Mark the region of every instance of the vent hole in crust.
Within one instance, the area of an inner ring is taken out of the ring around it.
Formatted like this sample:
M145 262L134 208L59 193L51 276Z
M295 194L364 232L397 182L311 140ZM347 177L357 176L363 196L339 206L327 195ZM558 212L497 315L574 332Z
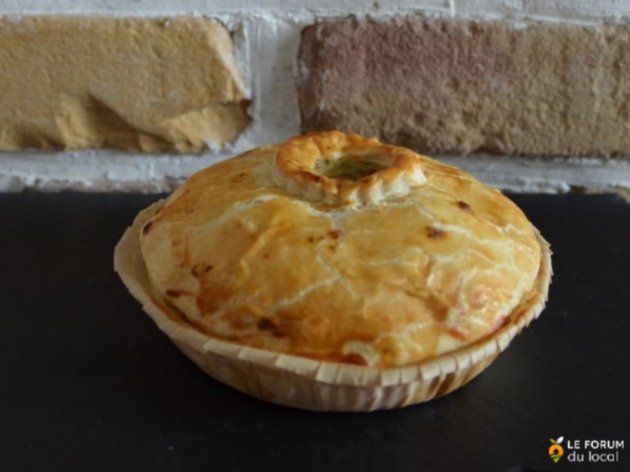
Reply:
M337 159L330 159L324 158L318 160L315 166L315 170L326 177L333 179L356 181L382 170L388 167L382 163L366 157L343 156Z

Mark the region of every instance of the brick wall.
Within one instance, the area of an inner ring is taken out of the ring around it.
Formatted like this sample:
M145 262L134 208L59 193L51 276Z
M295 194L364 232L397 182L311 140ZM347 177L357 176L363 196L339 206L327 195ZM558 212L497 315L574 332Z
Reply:
M475 0L373 1L332 0L285 2L278 0L241 1L203 0L132 2L121 0L43 0L18 2L0 1L0 189L168 190L199 168L261 144L282 140L301 131L337 128L405 145L461 166L494 185L513 190L564 191L574 189L619 190L630 189L630 26L630 2L602 1Z

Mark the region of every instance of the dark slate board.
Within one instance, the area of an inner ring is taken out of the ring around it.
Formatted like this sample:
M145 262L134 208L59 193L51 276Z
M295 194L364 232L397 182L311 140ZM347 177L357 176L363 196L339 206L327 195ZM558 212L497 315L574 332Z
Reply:
M141 311L112 270L112 248L137 211L159 196L108 194L26 194L0 195L0 460L0 471L224 470L229 471L426 471L629 470L628 451L621 451L622 463L579 467L565 461L553 464L547 454L550 437L628 439L630 392L630 206L616 196L562 195L516 195L512 196L553 245L555 276L547 309L488 370L466 387L442 399L400 410L360 414L311 413L264 403L233 390L206 376L180 353Z

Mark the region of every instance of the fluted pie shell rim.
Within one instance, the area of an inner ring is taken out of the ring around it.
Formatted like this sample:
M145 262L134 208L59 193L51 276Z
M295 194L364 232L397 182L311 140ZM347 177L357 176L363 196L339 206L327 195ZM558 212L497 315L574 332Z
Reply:
M346 411L369 411L379 409L396 408L427 401L446 394L464 385L486 368L509 344L518 333L540 314L546 304L552 272L550 246L532 225L541 249L541 262L534 286L506 319L502 327L490 335L457 350L409 365L385 368L337 363L259 349L222 340L203 333L190 324L152 290L140 249L139 237L142 226L165 204L163 199L140 211L117 245L114 254L114 268L132 295L141 303L144 310L164 333L179 347L182 352L212 377L248 394L266 401L311 410Z

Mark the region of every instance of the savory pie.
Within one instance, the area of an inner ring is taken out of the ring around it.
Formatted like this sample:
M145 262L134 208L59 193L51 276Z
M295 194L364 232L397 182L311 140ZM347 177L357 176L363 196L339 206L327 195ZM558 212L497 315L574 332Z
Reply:
M280 144L261 147L198 172L166 199L141 212L116 249L116 270L157 323L187 355L214 377L262 399L305 408L331 410L366 410L401 406L430 399L459 387L483 370L522 328L542 311L551 277L550 253L548 245L514 202L464 172L406 149L335 131L306 134Z

